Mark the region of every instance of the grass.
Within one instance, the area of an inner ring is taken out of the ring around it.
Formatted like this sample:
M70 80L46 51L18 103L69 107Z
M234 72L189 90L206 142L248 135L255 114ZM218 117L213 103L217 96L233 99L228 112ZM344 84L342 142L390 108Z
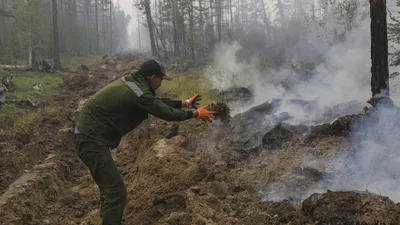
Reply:
M31 110L27 110L19 107L15 105L7 104L0 107L0 121L4 121L6 118L10 118L14 121L13 126L8 128L4 134L7 136L13 136L20 131L24 130L28 132L37 126L38 126L44 114L56 110L55 106L47 106L43 108Z
M184 100L189 98L196 94L200 94L202 96L202 100L200 102L200 106L207 105L215 102L215 97L208 92L212 88L211 82L203 77L203 71L197 71L189 74L185 74L177 76L173 76L173 81L164 81L160 89L161 93L166 93L167 97L172 98L178 100ZM190 140L194 140L200 137L205 137L207 132L208 122L201 121L197 120L188 120L183 122L177 122L179 125L179 133L186 137Z
M46 73L24 72L13 72L13 81L17 88L15 93L7 93L7 97L10 98L24 99L29 98L34 102L39 101L45 101L49 98L55 95L59 91L59 86L62 82L62 78L58 75ZM34 84L41 84L41 89L40 91L33 89Z
M43 73L25 72L20 71L16 72L13 71L13 81L18 89L13 93L6 92L6 98L10 100L13 99L26 99L28 98L37 104L49 101L52 97L58 93L59 86L62 82L62 78L54 74ZM14 135L19 131L24 130L28 130L38 123L44 113L54 111L58 107L49 105L43 108L33 109L27 109L15 104L11 103L0 106L0 122L11 118L13 122L13 126L8 128L4 135ZM33 89L34 84L41 84L41 89L40 91ZM8 73L0 73L0 79Z
M61 67L71 69L83 64L89 66L101 59L103 55L98 54L96 55L90 55L85 57L73 56L66 54L60 54L60 59ZM16 64L17 65L25 65L29 64L28 59L19 59L14 62L15 63L9 63L12 65ZM45 60L50 64L52 64L52 58L46 57L42 57L38 58L39 61L44 60Z
M189 98L196 94L201 94L202 98L200 105L206 105L210 104L214 102L214 97L207 92L211 89L211 82L203 78L201 70L198 72L194 72L190 74L186 74L177 76L174 76L172 81L164 81L160 88L161 92L163 92L170 96L175 98L178 100L184 100Z
M15 99L26 99L28 98L36 104L49 102L59 91L59 85L63 82L62 77L57 74L31 72L25 71L15 71L9 72L0 70L0 79L9 74L13 74L13 81L16 86L16 90L14 93L6 92L6 99L10 100ZM29 131L39 125L39 123L44 114L55 111L57 110L59 106L49 105L42 108L25 108L13 103L0 105L0 124L12 120L14 124L10 127L6 127L5 131L3 134L7 136L12 136L22 130ZM83 64L90 66L102 57L98 55L87 57L74 57L61 55L61 63L63 68L73 68ZM41 90L32 89L35 84L41 84Z

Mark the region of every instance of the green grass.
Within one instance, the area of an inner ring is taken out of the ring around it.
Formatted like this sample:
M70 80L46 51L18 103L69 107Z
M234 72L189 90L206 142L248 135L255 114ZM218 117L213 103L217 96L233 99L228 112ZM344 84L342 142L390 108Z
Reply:
M14 93L6 92L6 99L10 100L15 99L26 99L28 98L36 104L48 102L53 96L57 94L59 90L59 86L62 82L62 78L56 74L25 72L13 72L13 81L16 86L16 90ZM10 117L14 122L13 126L8 128L5 133L7 135L15 135L18 131L23 130L27 131L34 127L41 119L44 113L54 111L58 107L50 105L43 108L27 109L13 103L9 103L0 106L0 123ZM33 89L34 84L41 84L42 88L40 91ZM9 73L0 72L0 78L1 78Z
M0 107L0 121L4 121L7 118L11 118L14 122L12 127L10 127L6 130L5 135L12 136L18 132L23 130L28 132L39 125L44 113L51 112L55 110L53 106L48 106L39 109L25 110L15 105L11 104L7 104Z
M206 105L210 105L211 103L215 103L215 97L208 92L212 87L211 82L203 77L203 71L193 72L193 73L174 76L172 81L167 81L165 80L160 88L161 93L166 93L167 97L172 98L178 100L183 100L187 99L191 97L195 94L199 94L203 97L200 103L200 106ZM179 124L179 133L184 136L190 140L194 140L201 137L205 137L207 133L208 122L202 121L192 119L181 122L175 122Z
M73 56L65 54L61 54L60 56L60 60L61 66L62 68L67 69L65 68L71 69L83 64L89 66L100 60L101 60L103 55L99 54L95 55L91 55L84 57ZM18 59L8 64L15 65L25 65L29 64L28 59ZM38 61L45 60L50 64L52 63L52 58L50 57L42 57L38 58Z
M189 98L196 94L201 94L202 98L200 105L206 105L210 104L214 102L214 97L207 92L212 88L211 82L203 78L201 70L200 72L196 72L189 74L180 75L178 76L174 76L172 81L167 81L165 80L160 88L160 91L166 94L179 100L184 100Z
M16 98L17 99L24 99L28 98L35 102L40 102L45 101L56 94L59 90L59 86L62 82L62 78L55 74L44 73L26 72L12 72L13 76L13 81L16 86L16 91L13 93L5 92L8 99ZM41 89L40 91L33 89L34 84L41 84Z
M22 71L13 71L9 72L0 70L0 79L9 74L13 74L13 81L16 86L16 91L12 93L6 91L6 99L11 100L15 99L19 100L28 98L36 104L45 103L49 102L59 91L59 85L63 82L62 77L58 74L42 73ZM7 127L4 135L11 136L15 135L19 131L24 130L28 132L38 126L44 114L55 111L60 107L49 104L42 108L36 108L22 107L19 105L12 103L9 103L0 105L0 125L6 121L13 120L13 126ZM98 55L86 57L76 57L61 55L60 59L63 68L71 69L83 64L89 66L89 67L97 61L101 60L101 55ZM41 84L41 90L32 89L35 84Z
M0 123L7 120L11 118L13 122L12 126L7 128L4 134L7 136L13 136L18 132L23 130L28 132L34 128L38 126L45 113L52 112L58 109L54 106L47 106L43 108L32 109L28 110L14 104L5 104L0 107Z
M276 68L276 66L272 60L273 59L267 58L263 55L261 54L259 54L259 65L258 63L257 68L262 72L268 72L270 69L275 68Z

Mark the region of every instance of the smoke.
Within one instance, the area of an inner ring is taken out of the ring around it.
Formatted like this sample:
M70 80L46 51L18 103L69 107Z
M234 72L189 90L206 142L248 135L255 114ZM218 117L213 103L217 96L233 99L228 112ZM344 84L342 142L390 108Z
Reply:
M330 168L326 171L332 175L328 179L324 179L307 191L309 195L314 192L323 192L328 189L333 190L356 190L373 192L382 195L390 197L393 201L400 202L400 188L398 184L400 172L400 154L398 150L400 143L399 137L400 133L400 126L398 118L400 117L400 109L396 107L385 108L380 106L377 111L364 121L359 129L353 131L353 135L348 139L354 146L350 152L342 153L328 162L327 167ZM315 163L317 159L304 161L305 165Z
M255 97L252 102L240 105L234 104L232 114L237 114L270 100L278 98L284 101L277 113L288 112L292 118L288 123L297 124L313 125L323 122L332 122L333 118L324 118L326 112L339 105L347 105L351 102L360 102L348 110L335 112L336 117L359 112L371 96L370 83L371 76L370 71L371 64L370 47L370 19L365 17L365 10L369 11L369 7L360 9L356 24L351 31L347 31L345 40L332 44L330 36L333 30L339 33L344 29L344 25L333 19L327 22L327 27L333 27L328 31L317 26L312 28L304 39L294 44L281 43L286 52L290 52L290 58L285 58L288 62L292 60L299 61L303 60L317 62L317 66L306 76L295 72L291 65L287 63L276 69L271 69L266 72L261 72L257 67L260 61L258 56L252 56L250 63L239 62L238 54L242 49L240 44L221 44L215 51L213 64L207 69L205 76L212 81L214 88L225 90L233 86L242 86L251 88ZM263 192L268 194L264 200L280 200L290 198L302 200L315 192L324 192L328 189L333 190L352 190L369 191L388 196L395 201L400 201L400 188L398 184L400 172L400 153L397 148L400 144L399 108L382 108L358 130L353 130L355 135L349 138L351 142L357 143L356 147L349 153L342 153L331 159L325 160L324 172L329 175L320 182L312 186L298 187L298 182L308 178L297 175L287 174L281 177L281 181L267 186ZM289 99L295 99L315 102L311 110L290 103ZM303 159L302 166L316 168L319 159L313 155ZM391 96L395 102L399 94L398 88L391 86Z
M369 48L370 44L369 35L369 25L367 20L348 35L346 42L334 45L328 48L329 44L315 41L313 42L315 50L326 49L325 54L320 58L314 58L315 62L323 61L313 70L311 78L306 78L302 75L297 73L292 69L290 64L286 64L278 69L269 70L268 73L262 73L257 69L258 57L253 57L250 64L238 62L236 55L241 49L238 43L231 45L223 44L215 50L213 63L207 70L205 76L212 81L214 88L225 90L233 86L242 86L251 88L254 95L254 101L250 104L240 106L236 105L232 112L235 114L243 112L254 106L261 104L266 101L278 98L285 100L294 99L298 99L311 101L316 100L317 104L312 116L307 112L303 112L294 106L288 104L280 110L288 112L296 119L292 123L305 123L318 117L320 113L325 111L335 105L345 103L353 100L364 101L370 97L370 57ZM309 57L308 51L302 55L303 48L291 49L287 51L292 51L292 55L297 55L296 60L301 61L303 55L307 55L307 60ZM311 34L307 40L312 40L316 39L317 34ZM321 54L315 54L316 57Z
M237 53L241 47L237 41L231 45L224 43L219 44L214 51L212 64L206 69L205 77L209 79L212 83L214 88L222 90L228 89L229 87L236 86L248 86L252 83L245 74L250 72L254 72L254 68L243 63L237 61Z

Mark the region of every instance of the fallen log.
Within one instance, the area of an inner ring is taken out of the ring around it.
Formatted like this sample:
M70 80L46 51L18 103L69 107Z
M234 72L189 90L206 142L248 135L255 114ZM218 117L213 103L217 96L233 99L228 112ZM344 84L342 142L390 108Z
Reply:
M37 106L38 105L33 102L33 101L28 98L26 99L20 99L4 100L6 101L2 104L14 104L22 106L26 106L36 108Z
M0 69L2 69L6 71L26 71L31 69L31 65L0 65Z

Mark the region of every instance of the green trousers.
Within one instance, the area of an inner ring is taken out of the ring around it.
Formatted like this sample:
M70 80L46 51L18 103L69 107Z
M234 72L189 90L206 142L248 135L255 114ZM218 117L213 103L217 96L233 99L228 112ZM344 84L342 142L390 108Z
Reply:
M99 188L100 192L100 214L102 218L102 225L121 225L123 212L126 201L127 195L126 187L122 177L118 171L108 146L102 144L82 134L75 134L75 149L79 157L89 169L92 176Z

